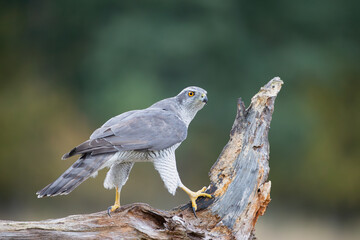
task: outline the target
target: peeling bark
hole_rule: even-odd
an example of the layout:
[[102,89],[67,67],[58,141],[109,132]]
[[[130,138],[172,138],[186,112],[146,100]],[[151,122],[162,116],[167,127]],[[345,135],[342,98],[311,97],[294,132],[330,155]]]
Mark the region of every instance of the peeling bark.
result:
[[268,132],[274,108],[274,101],[283,83],[277,76],[264,86],[251,100],[250,106],[246,109],[241,99],[238,100],[237,114],[230,133],[230,139],[224,148],[218,159],[212,167],[209,174],[211,183],[206,192],[215,195],[214,199],[202,198],[197,201],[198,206],[197,219],[193,215],[190,204],[183,205],[169,211],[163,211],[155,209],[146,204],[138,203],[123,206],[110,217],[104,212],[82,215],[76,215],[58,219],[22,222],[18,221],[0,221],[0,239],[40,239],[44,238],[59,239],[176,239],[254,239],[254,230],[258,217],[264,214],[270,201],[271,182],[267,181],[269,172],[269,151]]

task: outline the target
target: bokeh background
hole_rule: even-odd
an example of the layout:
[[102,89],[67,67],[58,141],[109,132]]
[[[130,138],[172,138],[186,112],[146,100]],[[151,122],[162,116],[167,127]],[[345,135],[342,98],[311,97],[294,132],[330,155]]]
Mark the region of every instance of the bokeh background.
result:
[[[360,30],[360,1],[323,0],[223,1],[204,0],[196,1],[93,1],[19,1],[0,1],[0,219],[23,220],[36,220],[104,210],[113,203],[114,192],[103,189],[104,170],[96,179],[89,179],[69,195],[37,200],[35,192],[54,180],[75,160],[60,161],[61,155],[88,138],[92,131],[111,117],[128,110],[147,107],[157,100],[176,95],[183,88],[190,85],[201,86],[208,91],[209,103],[197,116],[190,126],[188,138],[177,151],[178,167],[183,183],[195,191],[209,183],[207,173],[228,140],[236,109],[236,99],[241,96],[247,105],[255,93],[274,76],[280,76],[285,83],[277,99],[269,137],[271,146],[270,160],[272,188],[272,201],[265,216],[260,218],[257,228],[259,239],[360,239],[360,93]],[[188,196],[179,190],[174,198],[165,189],[158,174],[151,164],[141,163],[135,165],[127,185],[122,190],[121,203],[145,202],[160,209],[168,209],[188,201]]]

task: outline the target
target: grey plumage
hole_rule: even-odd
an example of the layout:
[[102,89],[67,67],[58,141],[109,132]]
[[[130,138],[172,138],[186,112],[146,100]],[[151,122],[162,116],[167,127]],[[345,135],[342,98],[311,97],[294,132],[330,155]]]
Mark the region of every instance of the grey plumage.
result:
[[92,156],[89,154],[83,154],[76,162],[61,175],[58,179],[41,190],[37,192],[38,197],[49,196],[54,196],[66,194],[70,193],[74,189],[80,184],[84,181],[92,174],[98,170],[103,164],[111,158],[112,154],[105,154],[96,156]]
[[[194,117],[198,110],[202,108],[207,101],[206,91],[197,87],[188,87],[174,97],[162,100],[145,109],[126,112],[110,119],[102,126],[93,132],[89,139],[71,150],[61,158],[65,159],[75,155],[80,155],[79,159],[56,180],[41,190],[37,192],[39,198],[46,196],[55,196],[61,194],[68,194],[80,184],[91,176],[96,176],[97,172],[103,168],[108,167],[110,168],[103,185],[107,188],[117,187],[120,189],[126,182],[134,162],[148,161],[153,162],[161,177],[170,193],[174,194],[177,187],[182,185],[176,168],[175,153],[176,148],[186,139],[188,125]],[[193,92],[194,96],[190,96],[189,92]]]
[[63,160],[76,154],[91,153],[91,155],[96,155],[106,153],[111,153],[119,151],[136,150],[147,150],[151,151],[164,149],[184,140],[186,137],[187,131],[187,127],[182,120],[171,112],[161,109],[152,108],[142,110],[134,111],[119,120],[119,122],[109,126],[102,127],[87,141],[81,144],[63,156]]

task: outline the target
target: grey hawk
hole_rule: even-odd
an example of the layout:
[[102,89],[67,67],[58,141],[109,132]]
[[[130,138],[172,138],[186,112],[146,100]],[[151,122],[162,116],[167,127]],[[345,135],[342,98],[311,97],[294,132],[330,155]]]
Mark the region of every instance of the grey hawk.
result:
[[112,118],[99,128],[95,130],[88,140],[79,145],[64,155],[62,160],[75,155],[80,155],[79,159],[56,180],[41,190],[37,192],[38,198],[68,194],[84,181],[91,176],[95,177],[98,171],[106,167],[110,169],[107,173],[103,186],[108,189],[116,188],[115,204],[107,209],[109,214],[120,207],[120,192],[122,187],[126,182],[130,172],[135,162],[153,162],[155,168],[159,173],[168,191],[173,195],[178,187],[182,188],[189,196],[193,207],[194,215],[197,208],[196,199],[201,196],[211,198],[212,196],[204,192],[205,187],[195,193],[182,184],[176,166],[175,151],[186,138],[189,124],[198,112],[207,102],[207,93],[204,89],[197,87],[187,87],[176,96],[159,101],[145,109],[129,111]]

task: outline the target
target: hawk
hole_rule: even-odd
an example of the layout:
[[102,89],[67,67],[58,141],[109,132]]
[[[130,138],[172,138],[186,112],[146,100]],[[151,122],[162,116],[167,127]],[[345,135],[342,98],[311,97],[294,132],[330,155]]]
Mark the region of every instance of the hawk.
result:
[[108,215],[120,207],[120,193],[129,176],[131,170],[135,162],[152,162],[170,194],[174,195],[178,186],[187,193],[190,198],[194,214],[197,208],[196,201],[199,196],[212,198],[212,195],[205,193],[206,187],[196,192],[191,191],[181,182],[176,165],[175,151],[186,138],[188,127],[198,111],[204,107],[208,100],[205,89],[192,86],[184,89],[176,96],[159,101],[145,109],[129,111],[112,118],[99,128],[94,131],[88,140],[82,143],[64,155],[61,159],[66,159],[75,155],[80,155],[79,159],[71,166],[55,181],[36,193],[39,198],[60,195],[66,195],[91,176],[95,177],[99,171],[105,167],[109,168],[103,186],[108,189],[115,188],[115,204],[108,208]]

